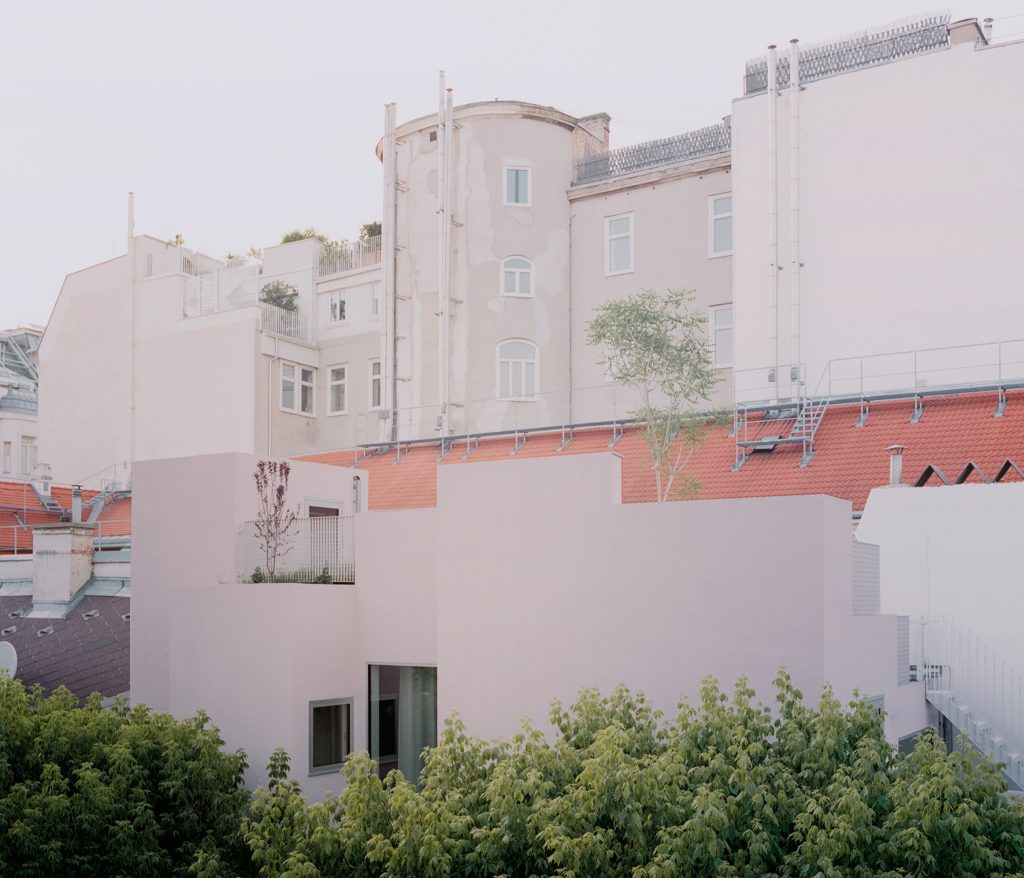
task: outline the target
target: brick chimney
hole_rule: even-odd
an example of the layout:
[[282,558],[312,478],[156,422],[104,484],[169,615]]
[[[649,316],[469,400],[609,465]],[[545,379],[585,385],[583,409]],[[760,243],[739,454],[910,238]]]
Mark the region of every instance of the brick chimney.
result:
[[39,526],[33,529],[33,603],[29,616],[36,618],[64,618],[78,601],[80,591],[92,578],[94,525],[79,523],[63,523]]

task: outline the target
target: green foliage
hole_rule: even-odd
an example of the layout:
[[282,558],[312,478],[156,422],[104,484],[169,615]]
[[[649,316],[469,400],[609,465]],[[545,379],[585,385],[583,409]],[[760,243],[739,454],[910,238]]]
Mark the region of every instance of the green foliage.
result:
[[328,565],[325,564],[320,572],[314,581],[314,582],[322,584],[330,584],[333,582],[333,578],[329,569]]
[[637,391],[641,402],[630,414],[642,425],[644,439],[650,449],[659,502],[692,493],[700,486],[681,475],[683,468],[703,441],[709,426],[724,419],[724,414],[700,412],[700,408],[706,409],[717,379],[712,362],[705,314],[690,309],[694,295],[692,291],[680,290],[659,294],[651,289],[624,298],[605,302],[588,325],[588,343],[603,348],[606,357],[598,362],[605,367],[609,377]]
[[281,240],[282,244],[294,242],[309,239],[315,239],[325,244],[331,240],[311,226],[303,230],[296,229],[284,234]]
[[0,875],[16,878],[43,876],[182,876],[194,873],[212,878],[246,870],[248,856],[238,827],[250,797],[241,785],[245,764],[244,753],[223,754],[222,741],[203,713],[182,722],[140,706],[131,709],[124,703],[103,710],[98,694],[90,697],[83,708],[65,688],[48,697],[0,674]]
[[250,577],[250,582],[255,583],[261,583],[266,581],[266,576],[263,570],[259,565],[254,570]]
[[880,719],[865,701],[844,708],[827,689],[818,709],[811,709],[784,673],[777,680],[775,711],[754,702],[754,692],[741,680],[731,698],[706,679],[698,707],[683,705],[668,725],[643,697],[620,689],[606,699],[587,689],[570,709],[552,708],[553,740],[527,725],[509,742],[487,742],[468,737],[457,717],[449,720],[437,747],[427,751],[418,789],[394,771],[382,782],[366,754],[352,755],[342,769],[348,784],[340,795],[310,806],[287,776],[287,757],[279,751],[271,760],[269,788],[258,792],[242,829],[256,864],[268,878],[331,876],[524,876],[576,876],[590,878],[673,878],[677,876],[792,876],[796,878],[1009,875],[1024,870],[1024,810],[1002,797],[1005,786],[994,766],[961,752],[949,756],[935,735],[924,734],[912,756],[902,757],[884,740]]
[[278,279],[263,286],[260,293],[260,301],[273,305],[287,311],[293,312],[297,310],[297,299],[298,291],[296,287]]
[[359,240],[364,241],[370,238],[380,236],[382,231],[381,221],[373,221],[364,224],[360,227],[359,236]]

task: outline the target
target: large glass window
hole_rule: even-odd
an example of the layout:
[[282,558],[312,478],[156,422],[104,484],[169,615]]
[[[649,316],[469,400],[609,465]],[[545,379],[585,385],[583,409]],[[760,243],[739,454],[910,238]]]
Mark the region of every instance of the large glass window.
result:
[[311,775],[333,772],[339,770],[346,757],[351,753],[351,699],[332,700],[311,702],[309,716],[309,771]]
[[377,762],[379,775],[384,778],[390,770],[398,769],[408,781],[417,782],[423,766],[422,752],[425,748],[437,746],[437,668],[405,666],[369,665],[369,698],[368,739],[370,756]]
[[530,205],[530,170],[522,167],[505,167],[505,205]]
[[733,248],[732,237],[732,194],[725,194],[710,197],[709,202],[709,255],[713,257],[731,254]]
[[712,346],[713,363],[716,368],[731,366],[733,361],[733,309],[731,304],[727,305],[715,306],[709,309],[709,318]]
[[529,296],[533,294],[532,279],[532,264],[527,259],[520,257],[511,257],[504,260],[501,265],[501,291],[503,295],[518,296]]
[[608,275],[632,272],[634,267],[633,214],[605,218],[606,242],[606,272]]
[[347,410],[347,366],[343,365],[329,367],[329,414],[344,414]]
[[300,381],[301,385],[300,404],[301,412],[305,414],[314,414],[314,397],[315,393],[314,372],[312,369],[301,368],[300,373]]
[[510,340],[500,344],[497,349],[497,398],[502,399],[535,399],[537,390],[538,376],[537,349],[535,345],[525,340]]

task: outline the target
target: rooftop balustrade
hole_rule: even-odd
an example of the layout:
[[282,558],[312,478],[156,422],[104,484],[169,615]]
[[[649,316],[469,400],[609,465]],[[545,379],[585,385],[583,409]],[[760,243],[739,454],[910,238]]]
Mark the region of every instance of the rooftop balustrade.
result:
[[321,278],[369,267],[381,263],[381,236],[374,236],[364,239],[360,239],[353,242],[340,242],[327,244],[319,254],[316,270],[316,277]]

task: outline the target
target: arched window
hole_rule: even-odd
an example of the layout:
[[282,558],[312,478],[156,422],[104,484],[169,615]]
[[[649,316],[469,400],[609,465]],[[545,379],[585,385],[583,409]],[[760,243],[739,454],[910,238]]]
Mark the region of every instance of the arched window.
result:
[[501,262],[501,294],[511,296],[533,296],[533,288],[532,279],[533,267],[530,261],[521,257],[509,257]]
[[535,399],[539,381],[537,349],[533,343],[525,340],[506,340],[497,346],[497,398],[512,400]]

